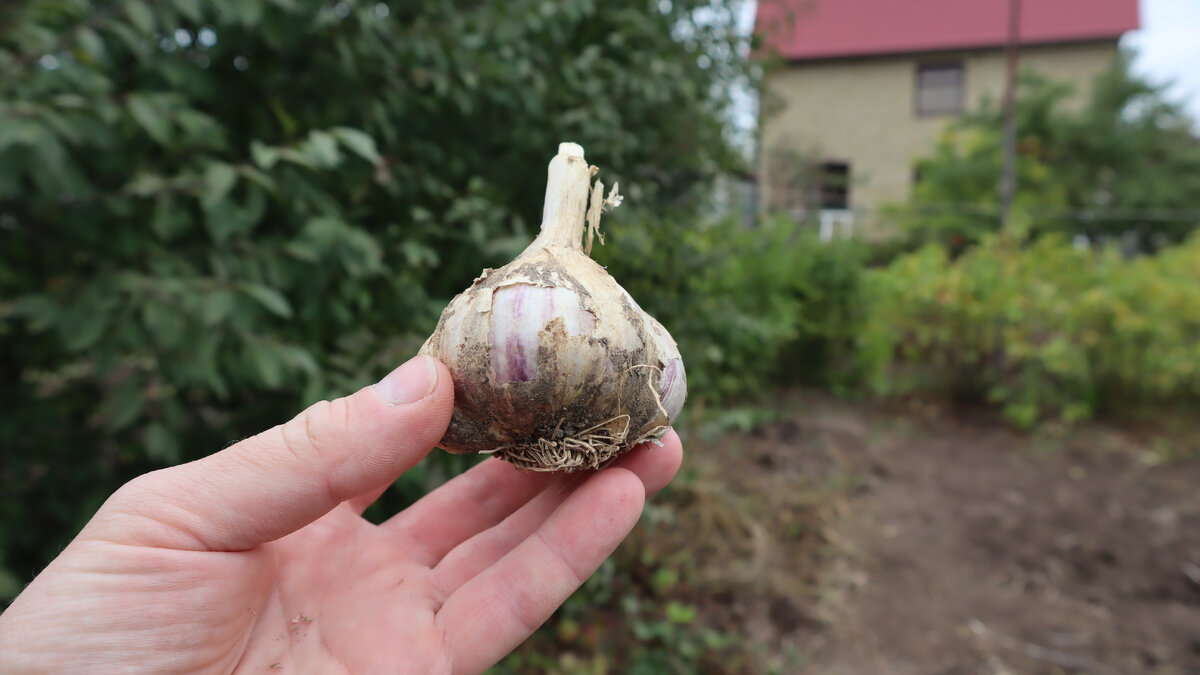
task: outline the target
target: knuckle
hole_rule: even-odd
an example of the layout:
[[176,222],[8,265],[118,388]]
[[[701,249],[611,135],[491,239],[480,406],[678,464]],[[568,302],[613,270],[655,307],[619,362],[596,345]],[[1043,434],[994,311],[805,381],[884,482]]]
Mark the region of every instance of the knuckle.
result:
[[283,444],[291,454],[302,460],[326,458],[337,453],[339,446],[346,439],[346,432],[350,427],[349,421],[350,415],[348,403],[342,398],[332,401],[325,400],[315,403],[303,413],[281,427],[281,432]]
[[325,421],[328,416],[329,401],[321,401],[314,404],[302,413],[280,427],[281,438],[284,447],[294,458],[303,461],[321,457],[327,451],[326,444]]
[[163,491],[163,484],[165,477],[169,475],[170,469],[159,469],[134,477],[116,490],[111,497],[110,501],[122,504],[137,504],[158,498]]
[[158,472],[149,472],[134,477],[122,485],[113,493],[112,498],[115,500],[137,499],[144,495],[152,489]]
[[161,469],[134,477],[114,491],[105,501],[96,514],[99,515],[122,517],[139,515],[154,511],[170,491],[166,479],[171,469]]

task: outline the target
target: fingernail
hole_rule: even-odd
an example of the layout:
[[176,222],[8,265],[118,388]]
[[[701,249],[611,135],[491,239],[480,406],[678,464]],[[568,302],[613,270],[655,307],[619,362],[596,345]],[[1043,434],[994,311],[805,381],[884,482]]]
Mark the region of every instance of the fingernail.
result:
[[437,372],[433,359],[426,355],[418,355],[394,370],[373,386],[376,393],[394,404],[404,404],[419,401],[431,393],[437,381]]

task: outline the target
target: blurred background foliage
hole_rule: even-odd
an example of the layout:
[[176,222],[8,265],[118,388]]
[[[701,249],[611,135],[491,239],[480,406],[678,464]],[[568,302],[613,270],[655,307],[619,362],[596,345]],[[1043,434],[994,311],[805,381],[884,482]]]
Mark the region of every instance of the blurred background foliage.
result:
[[791,381],[825,384],[835,379],[854,345],[862,281],[864,246],[849,239],[820,243],[815,231],[781,217],[765,218],[753,229],[732,218],[709,222],[691,219],[647,217],[613,226],[605,247],[593,251],[595,258],[671,331],[686,359],[690,397],[717,401],[758,393],[765,385]]
[[1200,143],[1195,122],[1158,87],[1132,71],[1133,54],[1124,52],[1093,82],[1088,100],[1072,103],[1073,85],[1023,72],[1018,102],[1017,191],[1008,224],[1000,228],[997,185],[1001,174],[1003,113],[989,102],[951,125],[931,153],[916,164],[917,180],[911,201],[891,211],[900,237],[883,247],[867,277],[856,371],[868,389],[887,395],[922,392],[994,406],[1017,427],[1061,426],[1099,414],[1129,418],[1157,409],[1187,410],[1200,396],[1200,240],[1195,232],[1200,220]]
[[[729,31],[733,8],[697,0],[596,2],[592,0],[402,3],[299,0],[27,0],[0,5],[0,370],[2,414],[0,476],[0,597],[9,597],[53,556],[116,485],[146,470],[199,457],[284,420],[315,400],[345,393],[374,380],[415,352],[446,302],[485,267],[502,265],[532,237],[545,188],[545,167],[561,139],[579,141],[610,182],[620,180],[633,203],[682,203],[712,176],[741,162],[725,126],[730,86],[751,76],[742,40]],[[402,482],[385,507],[395,507],[462,465],[441,457]]]
[[[1150,250],[1183,240],[1200,219],[1196,196],[1200,193],[1200,149],[1191,120],[1180,105],[1164,96],[1163,90],[1132,71],[1133,53],[1123,52],[1092,84],[1088,99],[1077,105],[1072,100],[1075,84],[1047,79],[1032,71],[1023,72],[1019,85],[1017,183],[1014,207],[1019,227],[1035,234],[1054,232],[1085,236],[1092,241],[1121,241],[1129,250]],[[916,241],[939,241],[958,249],[978,241],[998,223],[999,197],[996,187],[1001,175],[1003,111],[995,101],[985,101],[978,112],[968,113],[949,126],[931,154],[917,163],[912,201],[896,208],[897,222]]]
[[[689,374],[688,425],[720,415],[718,406],[798,381],[854,395],[922,393],[989,405],[1022,428],[1200,400],[1200,242],[1191,208],[1200,190],[1200,147],[1184,114],[1120,61],[1096,83],[1090,103],[1066,106],[1066,86],[1026,75],[1020,102],[1020,190],[1010,228],[997,231],[1001,116],[993,106],[962,119],[922,163],[914,200],[893,210],[897,236],[888,242],[819,241],[811,224],[763,214],[753,222],[711,215],[714,178],[743,174],[749,162],[729,119],[738,88],[754,87],[758,74],[746,40],[732,31],[737,2],[610,0],[391,3],[301,0],[27,0],[0,4],[0,496],[0,602],[12,597],[66,542],[115,487],[143,471],[199,457],[288,418],[309,403],[366,385],[416,352],[448,298],[525,246],[538,225],[547,161],[564,138],[582,143],[607,184],[618,180],[629,199],[602,223],[609,240],[594,255],[678,339]],[[606,565],[543,633],[498,671],[697,672],[737,651],[736,640],[697,626],[683,569],[649,536],[638,554]],[[375,513],[390,513],[473,461],[437,452],[384,497]],[[637,647],[611,649],[603,664],[562,664],[552,645],[594,646],[627,633],[630,625]],[[616,622],[603,635],[584,624],[595,611]],[[649,527],[671,529],[672,511],[648,511]]]
[[1191,406],[1200,395],[1200,234],[1153,256],[1125,257],[1113,247],[1087,250],[1073,246],[1057,233],[1024,244],[1013,236],[988,235],[984,242],[952,260],[945,248],[932,244],[869,274],[859,356],[876,390],[885,394],[929,392],[996,405],[1017,427],[1030,428],[1042,422],[1071,423],[1101,413],[1126,416],[1169,404]]

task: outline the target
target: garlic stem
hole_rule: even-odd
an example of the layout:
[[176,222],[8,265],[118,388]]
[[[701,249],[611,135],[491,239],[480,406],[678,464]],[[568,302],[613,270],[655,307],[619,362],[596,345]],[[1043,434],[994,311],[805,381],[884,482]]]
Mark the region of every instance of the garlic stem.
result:
[[521,256],[545,247],[561,247],[582,251],[582,242],[585,226],[585,215],[588,200],[591,174],[581,146],[574,143],[561,143],[556,156],[551,160],[543,211],[543,219],[540,233]]

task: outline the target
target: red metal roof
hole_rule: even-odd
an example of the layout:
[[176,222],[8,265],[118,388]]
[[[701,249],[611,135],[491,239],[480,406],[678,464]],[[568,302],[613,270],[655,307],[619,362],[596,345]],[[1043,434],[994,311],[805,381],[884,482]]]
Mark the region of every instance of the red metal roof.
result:
[[[764,36],[767,48],[787,59],[802,60],[1002,46],[1006,42],[1009,0],[759,0],[756,30]],[[1139,27],[1137,0],[1022,0],[1020,33],[1022,44],[1038,44],[1112,38]],[[795,17],[790,26],[786,16]]]

